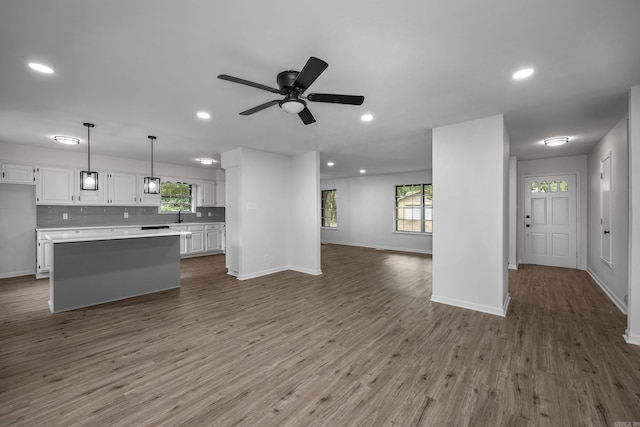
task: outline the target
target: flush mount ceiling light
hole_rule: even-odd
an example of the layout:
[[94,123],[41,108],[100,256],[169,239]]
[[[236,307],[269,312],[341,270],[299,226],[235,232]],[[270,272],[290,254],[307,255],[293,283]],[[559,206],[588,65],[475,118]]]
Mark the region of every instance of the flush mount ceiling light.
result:
[[160,194],[160,178],[154,177],[153,170],[153,150],[154,140],[158,138],[154,136],[148,136],[151,143],[151,172],[150,176],[144,178],[144,194]]
[[57,135],[53,137],[55,141],[64,144],[72,145],[77,144],[80,142],[79,138],[68,136],[61,136]]
[[359,172],[362,174],[366,173],[366,170],[365,169],[361,169]]
[[197,117],[204,120],[209,119],[210,119],[211,115],[209,113],[202,111],[201,111],[197,113]]
[[555,138],[551,138],[544,140],[545,145],[550,146],[559,146],[565,144],[569,141],[569,137],[553,137]]
[[29,63],[28,66],[32,69],[39,72],[46,74],[50,74],[55,73],[53,69],[43,64],[35,63]]
[[217,161],[216,160],[211,158],[199,158],[195,160],[199,161],[201,164],[206,165],[210,165]]
[[94,127],[94,124],[90,123],[83,123],[84,126],[87,127],[87,142],[88,146],[87,151],[88,162],[87,169],[80,172],[81,190],[86,191],[98,191],[98,172],[91,171],[90,164],[90,129]]
[[334,162],[329,162],[328,161],[327,166],[334,166]]
[[365,122],[369,122],[373,120],[373,115],[369,114],[365,114],[361,116],[361,121]]
[[512,76],[513,79],[518,80],[524,79],[530,77],[534,72],[535,71],[531,68],[525,68],[527,69],[522,69],[515,72]]
[[296,98],[286,98],[278,103],[281,109],[288,113],[293,114],[298,114],[306,108],[306,104],[303,100]]

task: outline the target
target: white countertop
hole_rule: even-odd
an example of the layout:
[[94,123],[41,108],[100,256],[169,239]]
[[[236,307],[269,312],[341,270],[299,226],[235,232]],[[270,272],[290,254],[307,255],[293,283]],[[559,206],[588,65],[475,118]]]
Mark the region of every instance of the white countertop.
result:
[[86,230],[109,229],[138,228],[143,227],[166,226],[174,227],[177,226],[208,225],[225,225],[225,222],[183,222],[181,223],[177,223],[149,224],[131,224],[95,226],[71,227],[42,228],[36,228],[37,232],[59,231],[72,230]]
[[52,236],[46,235],[44,236],[53,243],[62,243],[83,242],[98,241],[123,239],[144,238],[171,236],[189,235],[193,233],[186,231],[173,231],[165,229],[153,229],[151,230],[113,230],[110,232],[104,232],[103,234],[89,235],[80,235],[73,233]]

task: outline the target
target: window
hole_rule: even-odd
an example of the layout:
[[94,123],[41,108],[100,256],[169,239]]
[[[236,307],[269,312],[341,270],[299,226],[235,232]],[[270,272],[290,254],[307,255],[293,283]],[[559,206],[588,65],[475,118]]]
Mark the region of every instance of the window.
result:
[[192,186],[190,184],[177,182],[178,183],[166,182],[161,182],[161,199],[160,208],[161,212],[193,212]]
[[332,190],[322,190],[321,211],[322,227],[337,228],[337,211],[336,190],[334,189]]
[[396,231],[419,233],[432,232],[432,208],[433,203],[432,184],[414,184],[412,185],[406,185],[396,186]]

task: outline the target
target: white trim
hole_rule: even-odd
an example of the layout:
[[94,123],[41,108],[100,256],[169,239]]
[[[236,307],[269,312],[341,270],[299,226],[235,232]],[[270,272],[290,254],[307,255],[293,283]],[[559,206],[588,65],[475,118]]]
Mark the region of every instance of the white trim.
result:
[[624,335],[623,336],[625,340],[625,342],[629,344],[640,345],[640,335],[636,334],[631,334],[627,328]]
[[495,307],[483,305],[451,298],[434,295],[431,296],[431,301],[433,302],[445,304],[462,308],[481,312],[502,317],[506,317],[508,306],[510,302],[510,296],[508,293],[506,298],[502,307]]
[[518,264],[508,264],[508,269],[513,270],[518,270]]
[[351,246],[369,248],[381,250],[392,250],[396,251],[417,253],[426,254],[432,254],[432,251],[427,249],[423,250],[411,248],[405,248],[386,246],[375,245],[371,245],[359,243],[336,241],[325,240],[320,243],[325,244],[331,244]]
[[28,270],[12,272],[1,273],[0,275],[0,279],[16,277],[31,275],[35,275],[35,270],[31,269],[33,270]]
[[614,304],[624,315],[627,315],[627,307],[625,303],[619,299],[597,275],[589,268],[587,268],[587,272]]
[[289,266],[285,266],[283,267],[279,267],[247,274],[240,274],[236,276],[238,280],[246,280],[260,277],[277,273],[285,271],[294,271],[302,273],[311,275],[318,276],[323,274],[321,270],[316,270],[306,269],[301,267]]

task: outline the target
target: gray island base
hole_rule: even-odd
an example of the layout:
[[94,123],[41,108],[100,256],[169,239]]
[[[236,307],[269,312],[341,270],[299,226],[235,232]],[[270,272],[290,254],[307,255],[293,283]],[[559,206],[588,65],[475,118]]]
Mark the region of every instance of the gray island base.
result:
[[185,232],[174,232],[163,231],[151,233],[135,233],[84,238],[50,239],[53,245],[52,268],[50,276],[50,295],[49,306],[52,313],[56,313],[108,302],[180,287],[180,235]]

